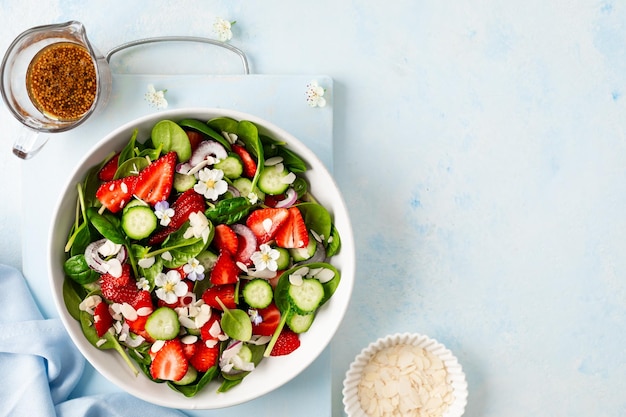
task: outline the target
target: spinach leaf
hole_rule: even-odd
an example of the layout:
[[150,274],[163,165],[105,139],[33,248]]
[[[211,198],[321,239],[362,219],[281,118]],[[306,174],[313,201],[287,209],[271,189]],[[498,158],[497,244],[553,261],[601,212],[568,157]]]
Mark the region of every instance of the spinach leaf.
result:
[[332,219],[329,213],[325,207],[319,204],[310,202],[305,202],[297,205],[303,217],[304,221],[308,228],[314,231],[326,241],[329,237],[331,232]]
[[208,126],[218,132],[222,132],[237,133],[237,129],[238,123],[237,121],[231,118],[225,117],[219,117],[209,120],[207,123]]
[[80,321],[80,312],[79,305],[87,294],[83,287],[74,281],[70,279],[65,278],[63,284],[62,290],[63,295],[64,303],[67,309],[70,314],[75,320]]
[[82,285],[96,281],[99,277],[101,275],[89,267],[83,254],[78,254],[69,258],[65,261],[63,266],[65,274],[74,281]]
[[237,222],[247,215],[252,207],[249,201],[246,197],[235,197],[230,199],[220,200],[215,206],[208,208],[205,212],[205,216],[214,223],[223,223],[229,225]]
[[87,210],[89,220],[95,229],[104,237],[117,244],[124,244],[126,241],[126,237],[124,233],[121,229],[119,219],[112,214],[101,214],[93,207]]
[[[189,225],[188,221],[175,232],[169,235],[160,248],[154,251],[148,253],[144,256],[156,256],[168,252],[171,256],[172,260],[162,259],[163,265],[168,268],[173,269],[183,265],[193,258],[197,256],[206,249],[212,240],[215,231],[213,225],[209,223],[210,230],[208,240],[205,242],[202,237],[194,238],[185,238],[184,235]],[[160,255],[158,258],[162,258]]]
[[178,385],[172,382],[168,382],[168,386],[177,391],[181,393],[187,397],[193,397],[205,387],[208,383],[212,381],[219,372],[219,368],[217,366],[213,366],[204,373],[200,379],[195,382],[191,384],[185,385]]
[[191,156],[192,151],[189,139],[186,133],[181,126],[170,120],[161,120],[154,125],[151,132],[151,136],[152,142],[155,147],[161,146],[164,153],[172,151],[176,152],[178,157],[179,162],[186,162]]
[[136,139],[138,134],[138,130],[134,129],[132,136],[127,144],[122,150],[119,157],[118,162],[118,167],[124,162],[136,156],[137,156],[138,150],[136,146]]
[[[215,130],[210,126],[206,123],[203,122],[196,119],[183,119],[178,122],[179,125],[184,128],[189,128],[199,132],[207,136],[223,145],[227,150],[231,151],[231,146],[230,142],[225,139],[219,132]],[[236,122],[233,120],[235,128],[236,128]],[[231,133],[235,133],[234,129]],[[219,124],[220,122],[215,123]]]
[[133,175],[137,176],[139,172],[149,165],[149,161],[145,157],[141,157],[137,156],[128,159],[120,164],[114,176],[114,179],[124,178]]
[[326,248],[326,256],[331,257],[338,253],[341,247],[341,240],[339,232],[333,223],[332,223],[330,238],[327,240],[328,244]]
[[[242,382],[242,380],[251,372],[247,371],[243,371],[235,374],[231,374],[221,373],[224,380],[220,386],[217,391],[221,393],[226,392],[235,386]],[[264,345],[245,344],[251,350],[252,356],[251,361],[255,364],[255,368],[257,367],[264,357],[263,355],[265,347]]]

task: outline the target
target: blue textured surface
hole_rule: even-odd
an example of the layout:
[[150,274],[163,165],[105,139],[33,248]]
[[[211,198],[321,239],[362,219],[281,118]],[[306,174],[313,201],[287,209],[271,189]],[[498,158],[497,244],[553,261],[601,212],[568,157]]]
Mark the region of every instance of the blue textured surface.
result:
[[[72,18],[83,21],[95,43],[103,50],[136,38],[168,34],[210,35],[210,25],[215,15],[236,21],[232,43],[250,54],[253,72],[263,74],[325,73],[334,79],[334,172],[351,211],[357,244],[357,281],[350,309],[332,345],[333,379],[333,415],[341,416],[341,382],[352,358],[370,342],[389,333],[415,331],[437,338],[454,352],[465,369],[470,389],[466,416],[620,416],[626,414],[626,306],[625,182],[626,4],[615,1],[463,1],[411,2],[341,1],[291,2],[197,1],[140,3],[113,1],[39,3],[13,0],[0,2],[0,45],[3,50],[20,31],[33,25]],[[0,261],[20,265],[19,230],[13,222],[3,222]],[[20,169],[5,140],[2,164],[10,169]],[[5,179],[3,195],[27,193]],[[20,215],[12,199],[1,207],[9,217]],[[6,110],[0,113],[2,125],[18,131]]]

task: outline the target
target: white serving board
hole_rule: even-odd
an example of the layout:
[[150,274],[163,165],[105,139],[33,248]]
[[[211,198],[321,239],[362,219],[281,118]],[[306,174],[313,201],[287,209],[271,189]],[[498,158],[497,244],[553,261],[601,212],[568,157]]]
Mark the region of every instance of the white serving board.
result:
[[[46,248],[52,213],[61,189],[74,167],[95,143],[117,127],[136,118],[159,110],[151,107],[144,97],[148,84],[153,84],[157,90],[167,89],[168,108],[205,107],[239,110],[261,117],[285,129],[310,147],[331,171],[333,142],[332,79],[326,76],[240,75],[168,75],[114,74],[112,93],[108,105],[81,126],[70,132],[54,135],[36,156],[22,164],[23,244],[23,271],[36,301],[46,318],[59,317],[49,293],[49,280],[46,268]],[[331,415],[331,369],[329,348],[320,357],[301,375],[277,390],[251,402],[226,409],[207,411],[185,411],[188,415],[207,416],[236,416],[252,413],[259,417],[291,416],[296,406],[300,417]],[[87,364],[84,376],[72,396],[77,396],[120,391]],[[323,108],[311,108],[305,101],[306,85],[312,80],[317,80],[327,91],[328,105]]]

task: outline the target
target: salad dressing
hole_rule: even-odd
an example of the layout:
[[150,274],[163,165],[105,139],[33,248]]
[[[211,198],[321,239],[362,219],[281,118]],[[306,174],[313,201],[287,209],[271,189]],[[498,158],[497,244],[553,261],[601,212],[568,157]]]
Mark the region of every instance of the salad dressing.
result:
[[26,76],[26,84],[29,97],[33,104],[47,117],[57,120],[70,121],[79,119],[90,109],[95,101],[97,92],[97,75],[95,65],[88,50],[84,47],[78,44],[70,42],[57,42],[44,48],[36,54],[29,65]]

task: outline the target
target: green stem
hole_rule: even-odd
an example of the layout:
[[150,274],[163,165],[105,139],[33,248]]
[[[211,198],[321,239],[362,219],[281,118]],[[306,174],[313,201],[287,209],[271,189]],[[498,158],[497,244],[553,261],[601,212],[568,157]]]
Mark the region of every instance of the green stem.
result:
[[281,318],[281,320],[265,350],[264,355],[264,357],[268,357],[270,356],[274,346],[286,322],[288,314],[288,312],[285,312]]

